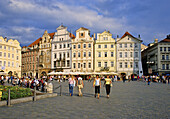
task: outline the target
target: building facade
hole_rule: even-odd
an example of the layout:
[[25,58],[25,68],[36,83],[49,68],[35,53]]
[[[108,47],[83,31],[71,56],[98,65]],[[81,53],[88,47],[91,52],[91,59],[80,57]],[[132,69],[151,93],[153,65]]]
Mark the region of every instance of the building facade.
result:
[[54,38],[52,42],[52,47],[51,64],[51,69],[55,71],[62,71],[67,72],[71,71],[72,59],[71,43],[71,39],[76,37],[74,35],[67,31],[67,27],[66,27],[62,25],[61,25],[57,28],[57,32],[55,32]]
[[76,38],[74,39],[72,39],[72,71],[75,72],[93,72],[94,70],[94,63],[93,65],[94,61],[94,38],[90,36],[90,30],[87,29],[83,27],[79,28],[76,32]]
[[26,46],[22,47],[22,53],[21,51],[22,57],[22,76],[28,76],[32,77],[36,76],[38,79],[38,73],[39,57],[39,43],[41,39],[40,37],[39,39],[38,39],[27,47]]
[[95,58],[95,62],[94,69],[95,67],[95,72],[101,72],[105,71],[110,72],[116,72],[116,48],[115,39],[112,38],[112,34],[108,31],[104,31],[103,33],[98,33],[97,36],[97,40],[95,40],[95,55],[94,60]]
[[41,39],[39,43],[39,66],[38,64],[39,68],[38,66],[39,77],[46,76],[51,70],[51,42],[53,38],[54,34],[55,33],[48,33],[46,29],[42,37],[41,38]]
[[170,74],[170,35],[168,35],[165,39],[159,42],[158,41],[156,38],[155,42],[150,45],[149,46],[149,47],[142,52],[142,63],[144,71],[144,75],[163,75]]
[[21,77],[21,48],[20,44],[17,40],[13,40],[11,39],[7,40],[7,38],[3,38],[1,35],[0,40],[0,70],[4,71],[6,74],[13,75],[20,77]]
[[122,37],[117,39],[117,45],[116,43],[117,47],[117,71],[119,74],[120,75],[132,76],[130,75],[135,74],[141,76],[143,75],[143,73],[141,59],[141,46],[142,40],[139,39],[141,38],[137,38],[131,35],[130,33],[126,32]]

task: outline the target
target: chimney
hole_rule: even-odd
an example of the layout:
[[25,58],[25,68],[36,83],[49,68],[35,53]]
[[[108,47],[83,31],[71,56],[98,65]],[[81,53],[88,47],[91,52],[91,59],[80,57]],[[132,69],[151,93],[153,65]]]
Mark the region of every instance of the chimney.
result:
[[155,39],[154,43],[158,43],[158,39]]
[[141,39],[140,34],[138,36],[139,39]]
[[119,35],[117,35],[117,38],[119,38]]
[[96,34],[94,33],[93,37],[94,35],[94,40],[96,38]]

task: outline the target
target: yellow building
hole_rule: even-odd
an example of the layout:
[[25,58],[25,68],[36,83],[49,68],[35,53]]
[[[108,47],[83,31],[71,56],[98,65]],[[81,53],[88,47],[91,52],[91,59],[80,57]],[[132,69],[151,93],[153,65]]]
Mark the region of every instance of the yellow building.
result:
[[108,31],[104,31],[103,33],[98,33],[97,35],[97,39],[95,43],[95,72],[104,72],[102,71],[111,72],[116,72],[116,50],[115,39],[112,38],[112,34]]
[[4,37],[0,36],[0,70],[4,71],[7,74],[13,75],[21,77],[21,49],[20,44],[17,40],[13,40],[11,39],[7,40],[7,38],[2,38]]

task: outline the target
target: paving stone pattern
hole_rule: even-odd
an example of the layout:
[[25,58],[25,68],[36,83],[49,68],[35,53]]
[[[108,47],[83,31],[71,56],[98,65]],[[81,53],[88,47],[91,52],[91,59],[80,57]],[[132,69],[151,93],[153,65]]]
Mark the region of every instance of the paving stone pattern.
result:
[[[148,86],[145,82],[125,82],[127,83],[119,82],[114,82],[111,91],[110,97],[108,100],[106,97],[105,89],[103,86],[101,89],[101,94],[100,99],[94,98],[94,89],[92,86],[92,82],[85,81],[85,86],[83,90],[83,97],[78,97],[78,92],[77,87],[74,87],[74,94],[71,98],[68,93],[68,82],[62,82],[62,96],[59,96],[59,88],[54,91],[58,93],[57,97],[42,99],[35,102],[28,102],[24,103],[16,104],[10,107],[5,106],[0,108],[0,118],[5,119],[9,118],[11,119],[15,118],[20,119],[43,119],[41,118],[48,119],[105,119],[170,119],[170,84],[152,83]],[[58,82],[54,81],[53,82],[56,87],[60,85]]]

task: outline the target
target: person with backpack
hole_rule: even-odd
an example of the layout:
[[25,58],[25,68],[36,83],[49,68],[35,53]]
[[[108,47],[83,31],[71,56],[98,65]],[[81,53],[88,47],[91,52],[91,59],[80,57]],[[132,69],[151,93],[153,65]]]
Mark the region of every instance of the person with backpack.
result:
[[97,76],[96,74],[96,78],[95,78],[93,83],[93,87],[95,87],[95,99],[97,94],[99,96],[97,97],[99,100],[100,92],[101,85],[101,81],[98,74]]
[[77,81],[77,85],[79,92],[79,96],[83,96],[82,91],[82,90],[84,86],[83,80],[81,76],[79,74]]

